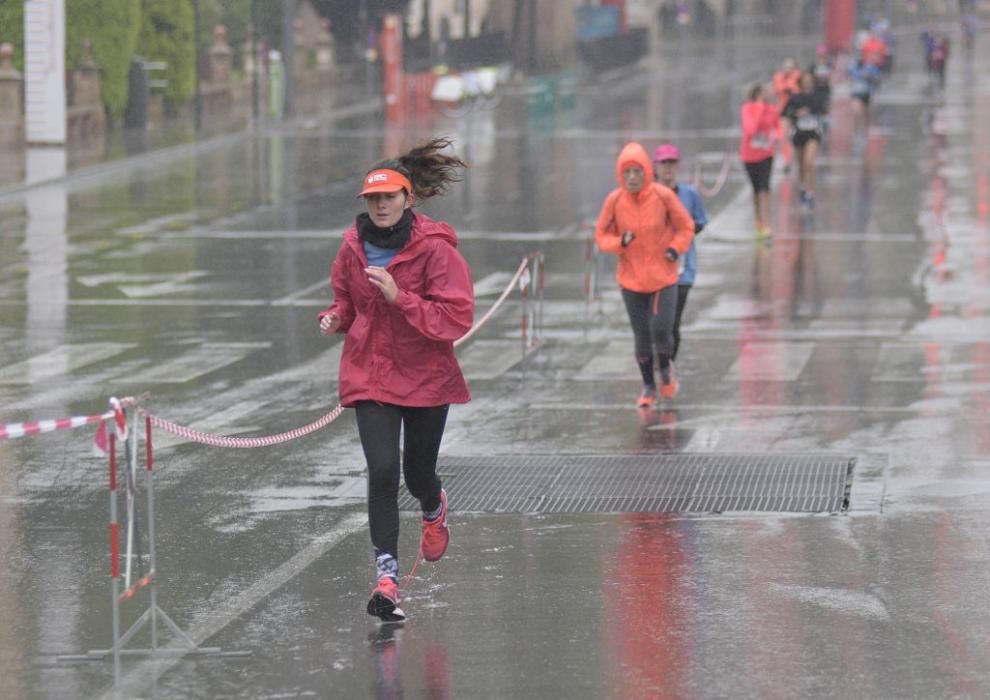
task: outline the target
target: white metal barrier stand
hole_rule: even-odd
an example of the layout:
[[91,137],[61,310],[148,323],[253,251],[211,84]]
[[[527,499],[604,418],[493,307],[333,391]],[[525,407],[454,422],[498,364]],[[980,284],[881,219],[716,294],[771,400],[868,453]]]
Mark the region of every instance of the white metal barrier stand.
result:
[[[121,655],[204,655],[228,657],[246,657],[253,653],[248,650],[224,650],[218,647],[203,647],[196,644],[165,612],[158,604],[157,589],[157,562],[154,496],[153,460],[151,417],[145,416],[146,455],[147,526],[149,549],[149,572],[132,584],[128,581],[124,591],[120,592],[119,533],[117,495],[116,431],[111,430],[109,437],[110,534],[111,562],[112,624],[113,645],[108,649],[92,650],[84,654],[59,655],[56,660],[66,662],[104,660],[108,657],[113,657],[115,683],[120,679]],[[149,590],[149,605],[124,634],[120,635],[120,603],[130,599],[146,586]],[[138,432],[138,411],[136,411],[130,437],[131,443],[125,438],[124,450],[129,450],[128,459],[130,468],[136,463]],[[162,646],[159,641],[159,619],[172,631],[183,646]],[[148,624],[150,628],[150,647],[129,649],[126,644]],[[128,522],[128,558],[133,537],[134,517]],[[130,562],[125,567],[129,573]]]
[[542,327],[543,297],[543,252],[536,252],[528,255],[525,259],[525,266],[518,282],[522,299],[521,336],[524,354],[540,345],[539,331]]

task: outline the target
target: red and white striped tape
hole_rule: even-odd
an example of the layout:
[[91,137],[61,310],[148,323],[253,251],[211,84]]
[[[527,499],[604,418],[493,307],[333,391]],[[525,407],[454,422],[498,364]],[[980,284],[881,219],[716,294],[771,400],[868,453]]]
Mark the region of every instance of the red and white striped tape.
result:
[[83,426],[94,424],[113,417],[113,411],[101,415],[83,416],[16,423],[0,424],[0,440],[11,439],[59,430],[72,429]]
[[124,409],[137,403],[136,399],[130,397],[124,399],[110,398],[111,410],[99,415],[79,416],[74,417],[0,424],[0,441],[62,430],[66,430],[99,423],[95,442],[98,449],[106,453],[105,421],[112,420],[117,437],[121,440],[126,439],[127,433],[126,418]]

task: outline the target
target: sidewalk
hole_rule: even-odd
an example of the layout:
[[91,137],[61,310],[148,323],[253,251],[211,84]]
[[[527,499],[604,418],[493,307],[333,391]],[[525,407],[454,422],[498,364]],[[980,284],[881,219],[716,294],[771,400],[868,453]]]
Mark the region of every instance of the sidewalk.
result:
[[[107,142],[101,153],[80,158],[73,148],[41,147],[27,149],[25,153],[25,174],[22,179],[9,172],[0,178],[0,193],[0,198],[57,182],[69,183],[115,173],[126,173],[138,168],[156,167],[188,157],[195,153],[204,153],[233,146],[248,138],[268,135],[277,130],[291,130],[305,123],[323,123],[358,115],[380,112],[383,105],[381,95],[369,95],[364,82],[341,77],[327,95],[330,101],[328,111],[316,114],[298,114],[278,122],[264,115],[256,124],[249,119],[246,125],[231,132],[213,136],[202,132],[197,139],[189,119],[167,120],[159,126],[145,131],[124,130],[118,126],[108,133]],[[11,152],[7,158],[9,163],[19,161],[19,152]],[[76,167],[65,164],[67,160],[81,160],[87,164]]]

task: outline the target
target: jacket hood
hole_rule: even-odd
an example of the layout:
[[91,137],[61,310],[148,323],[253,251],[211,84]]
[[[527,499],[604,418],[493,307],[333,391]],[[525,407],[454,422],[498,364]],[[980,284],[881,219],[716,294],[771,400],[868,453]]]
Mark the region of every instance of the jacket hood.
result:
[[616,177],[620,188],[625,190],[625,186],[622,174],[624,167],[630,163],[634,163],[642,168],[644,172],[644,190],[654,181],[654,173],[651,160],[645,149],[641,144],[634,142],[630,142],[623,147],[616,161]]
[[412,231],[412,236],[414,240],[422,238],[438,238],[443,240],[450,245],[457,248],[457,237],[455,231],[447,222],[435,220],[421,213],[416,212],[414,216]]

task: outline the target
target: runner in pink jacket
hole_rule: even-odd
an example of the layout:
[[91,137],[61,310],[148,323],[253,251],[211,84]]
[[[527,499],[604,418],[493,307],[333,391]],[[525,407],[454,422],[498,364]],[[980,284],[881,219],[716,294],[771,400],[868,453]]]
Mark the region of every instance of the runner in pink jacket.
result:
[[474,303],[471,270],[457,250],[457,236],[450,226],[413,211],[414,203],[445,192],[465,164],[459,158],[441,153],[451,142],[440,137],[397,158],[380,163],[366,174],[361,194],[368,209],[345,234],[331,271],[334,302],[319,315],[322,334],[345,333],[338,385],[342,405],[355,408],[360,437],[368,468],[368,518],[378,580],[367,606],[367,612],[385,621],[403,621],[398,585],[399,487],[401,470],[410,493],[419,501],[423,512],[421,550],[426,561],[440,560],[449,545],[446,495],[435,468],[450,403],[467,403],[470,396],[452,344],[472,327]]
[[780,113],[777,107],[769,102],[769,89],[759,83],[749,87],[746,100],[740,108],[740,124],[741,128],[739,154],[752,185],[756,234],[759,239],[767,239],[771,236],[770,219],[770,186],[774,155],[780,123]]

